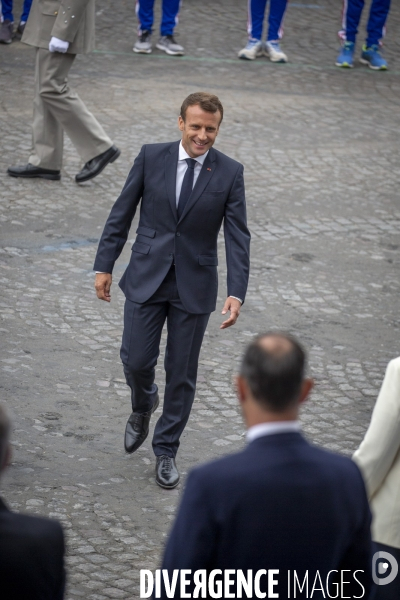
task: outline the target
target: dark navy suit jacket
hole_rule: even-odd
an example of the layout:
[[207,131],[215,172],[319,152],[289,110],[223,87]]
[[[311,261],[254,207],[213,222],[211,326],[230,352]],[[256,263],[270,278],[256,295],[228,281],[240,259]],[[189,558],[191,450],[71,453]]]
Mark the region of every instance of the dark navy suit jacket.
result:
[[[171,571],[175,569],[237,569],[248,570],[279,569],[279,586],[274,589],[281,599],[294,598],[293,592],[287,595],[287,572],[296,570],[300,581],[308,569],[311,582],[308,598],[323,598],[322,592],[316,592],[311,596],[311,586],[318,570],[324,583],[329,570],[364,570],[356,575],[365,587],[364,599],[368,598],[371,581],[371,545],[370,528],[371,516],[363,481],[357,466],[349,459],[312,446],[299,433],[290,432],[264,436],[253,441],[241,452],[194,469],[189,475],[177,517],[166,546],[162,568]],[[361,596],[363,588],[352,579],[351,573],[345,573],[344,579],[353,583],[344,586],[344,596]],[[267,593],[266,576],[261,578],[261,589]],[[297,598],[308,597],[300,594],[297,588]]]
[[213,148],[210,149],[182,215],[178,221],[176,206],[176,178],[179,142],[143,146],[133,165],[121,194],[114,205],[107,221],[100,241],[94,266],[95,270],[111,273],[127,239],[130,227],[138,205],[141,199],[140,219],[129,265],[119,283],[127,299],[140,303],[147,301],[160,285],[174,260],[179,297],[188,313],[208,313],[215,310],[218,284],[217,267],[217,237],[223,221],[224,227],[227,268],[227,293],[245,300],[249,271],[249,248],[250,236],[246,223],[246,208],[242,165]]
[[64,538],[61,526],[58,521],[22,514],[18,514],[9,510],[0,498],[0,600],[62,600],[64,596],[65,579],[64,562]]

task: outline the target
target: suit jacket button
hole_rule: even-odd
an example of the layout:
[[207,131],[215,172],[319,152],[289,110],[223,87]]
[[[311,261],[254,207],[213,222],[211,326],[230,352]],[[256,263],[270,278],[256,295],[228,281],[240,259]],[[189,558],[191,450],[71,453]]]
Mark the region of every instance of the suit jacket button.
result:
[[182,235],[178,232],[176,234],[176,236],[180,237],[178,236]]
[[58,13],[58,11],[56,11],[55,10],[54,15],[57,15]]

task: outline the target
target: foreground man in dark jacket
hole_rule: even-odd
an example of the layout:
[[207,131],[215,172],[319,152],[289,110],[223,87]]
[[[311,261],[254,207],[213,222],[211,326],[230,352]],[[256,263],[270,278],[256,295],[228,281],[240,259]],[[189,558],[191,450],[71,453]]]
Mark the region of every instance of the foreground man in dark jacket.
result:
[[[0,600],[62,600],[64,596],[65,581],[64,560],[64,538],[61,526],[57,521],[24,514],[18,514],[9,510],[0,497]],[[5,469],[11,457],[11,449],[9,441],[10,423],[4,410],[0,404],[0,475]]]

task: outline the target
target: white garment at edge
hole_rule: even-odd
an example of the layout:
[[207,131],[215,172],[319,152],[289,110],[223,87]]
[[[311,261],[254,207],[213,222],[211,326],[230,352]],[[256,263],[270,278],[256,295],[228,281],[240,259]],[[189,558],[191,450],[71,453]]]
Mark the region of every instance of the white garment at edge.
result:
[[373,515],[372,530],[372,536],[374,541],[400,549],[400,357],[389,362],[379,395],[375,405],[369,427],[360,446],[353,456],[353,460],[357,463],[363,474]]

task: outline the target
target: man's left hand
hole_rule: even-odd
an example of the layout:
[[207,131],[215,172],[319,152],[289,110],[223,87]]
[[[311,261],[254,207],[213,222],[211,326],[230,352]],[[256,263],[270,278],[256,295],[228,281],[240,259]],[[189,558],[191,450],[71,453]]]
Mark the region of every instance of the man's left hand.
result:
[[225,315],[230,310],[230,317],[225,321],[221,324],[220,329],[224,329],[229,327],[235,324],[240,313],[241,302],[237,299],[232,297],[228,297],[225,302],[222,312],[222,315]]

